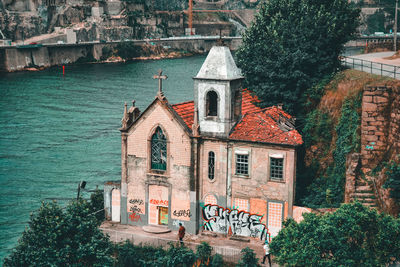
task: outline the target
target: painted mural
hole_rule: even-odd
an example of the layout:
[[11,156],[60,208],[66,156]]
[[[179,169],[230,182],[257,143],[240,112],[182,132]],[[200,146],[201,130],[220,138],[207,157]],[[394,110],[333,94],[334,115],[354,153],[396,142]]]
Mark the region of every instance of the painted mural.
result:
[[256,237],[262,239],[260,240],[265,240],[268,235],[269,237],[267,226],[261,222],[263,215],[252,214],[248,212],[244,211],[240,211],[237,209],[230,209],[221,207],[217,205],[208,204],[203,207],[202,214],[203,218],[205,222],[203,226],[205,230],[217,232],[222,233],[231,232],[236,235]]

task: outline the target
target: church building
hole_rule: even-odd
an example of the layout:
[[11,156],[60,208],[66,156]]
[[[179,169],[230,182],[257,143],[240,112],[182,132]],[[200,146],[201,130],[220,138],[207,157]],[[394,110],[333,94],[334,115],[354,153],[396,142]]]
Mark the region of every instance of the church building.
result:
[[294,119],[279,106],[261,108],[256,105],[259,99],[248,90],[242,88],[243,78],[227,46],[213,46],[198,73],[194,78],[194,101],[170,104],[162,92],[162,79],[166,78],[161,72],[153,77],[159,80],[159,90],[153,102],[142,113],[134,105],[128,109],[126,103],[122,123],[121,133],[122,151],[122,173],[120,189],[116,187],[104,200],[112,202],[110,210],[112,220],[125,224],[140,226],[154,225],[176,230],[181,222],[188,232],[194,234],[205,231],[255,237],[262,239],[276,235],[286,217],[293,216],[293,203],[295,195],[296,169],[296,148],[303,143],[301,136],[294,127]]

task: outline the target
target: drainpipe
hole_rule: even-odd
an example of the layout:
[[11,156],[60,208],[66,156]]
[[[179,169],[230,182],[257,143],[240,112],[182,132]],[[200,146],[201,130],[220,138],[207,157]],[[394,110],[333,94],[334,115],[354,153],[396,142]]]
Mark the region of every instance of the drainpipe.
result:
[[[232,147],[231,143],[228,142],[227,145],[227,170],[226,189],[226,202],[225,209],[230,208],[231,206],[231,176],[232,176],[231,172],[232,154]],[[225,215],[225,225],[227,225],[227,219]],[[228,228],[227,226],[226,232],[226,236],[228,236]]]

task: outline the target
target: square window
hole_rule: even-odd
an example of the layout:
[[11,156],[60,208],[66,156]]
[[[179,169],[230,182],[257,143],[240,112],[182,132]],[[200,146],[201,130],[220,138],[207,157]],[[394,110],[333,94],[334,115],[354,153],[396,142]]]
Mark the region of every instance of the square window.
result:
[[283,181],[283,158],[275,158],[271,157],[270,160],[270,179],[273,180]]
[[249,155],[247,154],[236,154],[236,174],[239,175],[249,175]]

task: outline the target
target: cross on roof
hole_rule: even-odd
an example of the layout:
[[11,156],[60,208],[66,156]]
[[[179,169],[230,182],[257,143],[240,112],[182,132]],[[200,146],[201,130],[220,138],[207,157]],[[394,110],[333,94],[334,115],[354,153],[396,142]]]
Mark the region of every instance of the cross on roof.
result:
[[162,93],[162,82],[163,78],[164,80],[168,78],[166,75],[162,75],[162,70],[160,69],[158,73],[158,75],[154,75],[153,78],[154,79],[158,79],[159,81],[159,87],[158,92],[161,93]]

